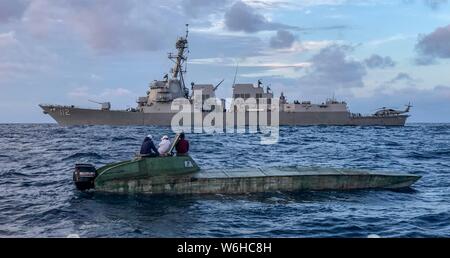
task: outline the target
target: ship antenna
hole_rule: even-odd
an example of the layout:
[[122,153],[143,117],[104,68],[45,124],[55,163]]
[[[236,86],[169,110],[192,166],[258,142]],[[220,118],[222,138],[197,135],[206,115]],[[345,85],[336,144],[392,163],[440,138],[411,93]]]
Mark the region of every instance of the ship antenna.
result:
[[185,84],[184,77],[183,73],[186,73],[187,72],[187,68],[188,62],[187,63],[188,58],[188,54],[190,53],[188,42],[189,30],[189,24],[185,24],[186,28],[186,32],[185,39],[186,43],[185,48],[186,46],[187,53],[184,57],[184,67],[185,65],[184,72],[181,68],[180,75],[183,87],[184,94],[187,99],[189,96],[189,91]]
[[[184,71],[180,71],[185,73],[187,72],[188,60],[188,54],[190,54],[189,43],[188,45],[189,28],[189,24],[185,24],[186,28],[186,36],[185,34],[186,46],[187,53],[184,57],[184,64],[185,68]],[[183,80],[183,84],[184,86],[184,82]],[[182,74],[181,76],[183,76]]]
[[236,66],[234,78],[232,87],[234,88],[235,87],[236,79],[238,71],[238,65],[240,64],[236,63]]
[[186,24],[186,32],[185,37],[179,37],[175,45],[178,52],[176,55],[172,53],[168,53],[168,58],[174,62],[175,64],[173,68],[171,69],[172,77],[172,78],[177,79],[179,75],[181,83],[180,86],[181,90],[186,94],[183,95],[188,95],[188,90],[185,85],[183,73],[187,73],[187,62],[189,50],[188,45],[189,28],[189,24]]
[[[185,37],[186,43],[186,49],[187,53],[184,57],[184,63],[185,69],[180,72],[184,73],[182,72],[186,73],[187,72],[188,60],[188,54],[190,54],[189,43],[188,45],[189,28],[189,24],[185,24],[186,28],[186,33]],[[183,86],[185,86],[184,83],[184,79],[183,82]],[[181,76],[183,77],[182,73]]]
[[168,57],[176,64],[172,70],[172,78],[177,78],[180,72],[181,73],[186,71],[183,71],[183,65],[185,65],[187,60],[187,54],[185,54],[186,49],[189,54],[188,44],[188,40],[187,39],[189,31],[188,30],[188,24],[186,24],[186,36],[185,38],[181,37],[177,40],[176,44],[176,48],[178,52],[176,55],[169,53]]

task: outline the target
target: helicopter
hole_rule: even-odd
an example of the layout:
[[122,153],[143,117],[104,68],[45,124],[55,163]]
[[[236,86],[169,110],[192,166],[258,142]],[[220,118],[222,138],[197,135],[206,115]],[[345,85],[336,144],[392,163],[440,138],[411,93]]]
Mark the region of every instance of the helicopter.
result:
[[378,109],[374,114],[374,116],[384,117],[387,116],[396,116],[407,113],[409,112],[411,107],[413,107],[409,102],[406,106],[406,109],[403,111],[392,108],[383,107]]

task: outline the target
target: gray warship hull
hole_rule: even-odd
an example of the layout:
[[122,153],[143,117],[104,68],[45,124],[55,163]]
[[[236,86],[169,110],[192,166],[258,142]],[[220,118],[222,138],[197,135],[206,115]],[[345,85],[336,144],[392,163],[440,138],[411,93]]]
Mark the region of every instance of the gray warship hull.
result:
[[[157,112],[153,113],[137,112],[117,110],[105,110],[80,108],[69,106],[40,105],[44,112],[52,117],[58,124],[63,126],[86,125],[113,125],[117,126],[140,125],[170,126],[175,113],[161,113]],[[319,112],[279,112],[279,125],[297,125],[301,126],[320,125],[351,126],[404,126],[408,115],[386,116],[354,116],[348,112],[332,112],[323,111]],[[248,112],[246,115],[246,125],[250,125],[248,117]],[[203,112],[203,118],[210,112]],[[225,120],[224,125],[228,125]]]

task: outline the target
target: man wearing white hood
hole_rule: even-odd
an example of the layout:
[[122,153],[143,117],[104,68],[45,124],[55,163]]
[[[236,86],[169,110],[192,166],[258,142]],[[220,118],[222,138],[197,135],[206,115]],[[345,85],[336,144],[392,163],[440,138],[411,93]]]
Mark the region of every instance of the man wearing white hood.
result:
[[159,154],[165,156],[167,155],[171,145],[171,143],[168,136],[166,135],[161,138],[161,143],[160,141],[158,150]]

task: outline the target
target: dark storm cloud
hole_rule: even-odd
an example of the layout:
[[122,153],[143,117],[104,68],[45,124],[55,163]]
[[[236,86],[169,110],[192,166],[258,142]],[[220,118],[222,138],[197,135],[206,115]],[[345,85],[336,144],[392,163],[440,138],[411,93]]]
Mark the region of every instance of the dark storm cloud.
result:
[[293,44],[295,40],[295,35],[290,32],[286,30],[278,30],[276,34],[270,39],[270,46],[273,48],[290,48]]
[[7,22],[8,22],[15,19],[20,19],[25,11],[27,6],[27,2],[24,0],[0,0],[0,23]]
[[393,67],[397,64],[392,60],[392,58],[388,56],[384,57],[383,57],[379,55],[375,54],[370,57],[364,60],[364,62],[368,68],[375,69],[375,68],[379,68],[383,69],[386,68]]
[[445,59],[450,58],[450,24],[444,27],[440,27],[431,33],[426,35],[421,35],[416,45],[416,49],[420,56],[416,59],[416,64],[425,65],[433,63],[435,58],[443,58]]
[[225,24],[227,28],[232,31],[243,31],[248,33],[252,33],[260,31],[270,30],[289,29],[293,29],[297,27],[269,21],[266,17],[257,12],[257,10],[241,1],[236,1],[231,7],[225,14]]
[[317,89],[329,90],[332,89],[347,88],[364,87],[363,78],[367,73],[366,69],[363,63],[348,58],[347,54],[351,52],[353,48],[349,46],[333,45],[323,49],[319,53],[312,57],[310,61],[312,65],[310,70],[306,75],[299,79],[300,84],[306,87],[313,87]]

